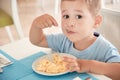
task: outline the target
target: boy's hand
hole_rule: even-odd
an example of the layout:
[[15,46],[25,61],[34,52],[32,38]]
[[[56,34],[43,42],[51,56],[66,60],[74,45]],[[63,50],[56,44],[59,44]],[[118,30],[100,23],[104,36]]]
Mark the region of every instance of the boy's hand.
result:
[[76,71],[81,73],[84,72],[89,72],[90,71],[88,61],[89,63],[89,61],[77,59],[66,57],[64,57],[64,61],[68,63],[66,67],[68,68],[68,70],[72,71],[70,72]]
[[55,19],[51,16],[47,14],[45,14],[43,15],[38,17],[34,20],[33,25],[34,26],[38,27],[42,29],[44,28],[51,27],[53,25],[54,26],[58,26],[58,25]]

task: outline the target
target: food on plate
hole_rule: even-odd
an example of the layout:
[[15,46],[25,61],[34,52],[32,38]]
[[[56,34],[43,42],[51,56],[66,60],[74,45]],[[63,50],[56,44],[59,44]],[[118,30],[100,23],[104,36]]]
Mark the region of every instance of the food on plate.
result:
[[67,63],[63,61],[62,57],[58,54],[57,53],[53,53],[55,54],[52,54],[52,60],[51,61],[47,59],[43,59],[39,61],[38,62],[36,66],[36,70],[42,72],[40,71],[53,74],[58,73],[64,72],[67,71],[66,66]]

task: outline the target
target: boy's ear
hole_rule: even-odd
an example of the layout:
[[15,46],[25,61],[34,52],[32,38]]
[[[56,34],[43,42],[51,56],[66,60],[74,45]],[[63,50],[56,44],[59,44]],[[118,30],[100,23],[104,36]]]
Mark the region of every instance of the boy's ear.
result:
[[102,22],[102,18],[103,20],[102,15],[98,15],[95,17],[95,21],[94,28],[98,28]]

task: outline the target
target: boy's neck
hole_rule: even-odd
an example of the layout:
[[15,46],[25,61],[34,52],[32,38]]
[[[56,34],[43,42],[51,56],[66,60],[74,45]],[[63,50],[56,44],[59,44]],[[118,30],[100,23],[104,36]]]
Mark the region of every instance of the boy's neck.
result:
[[96,41],[97,37],[95,37],[94,35],[91,37],[86,38],[88,39],[84,39],[80,41],[74,43],[74,48],[78,50],[83,50],[87,48],[91,45]]

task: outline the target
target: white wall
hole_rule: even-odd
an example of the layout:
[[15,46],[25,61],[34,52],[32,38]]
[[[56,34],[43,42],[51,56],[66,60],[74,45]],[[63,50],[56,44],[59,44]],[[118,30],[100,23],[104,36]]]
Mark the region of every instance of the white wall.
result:
[[119,53],[120,51],[120,12],[109,10],[107,9],[105,10],[106,9],[102,10],[103,20],[103,22],[99,30],[100,34],[101,32],[105,38],[106,38],[112,43],[119,49]]
[[11,5],[11,0],[0,0],[0,8],[1,8],[5,11],[10,15],[12,15],[12,12],[11,14],[12,10],[11,12],[11,7],[10,3]]

